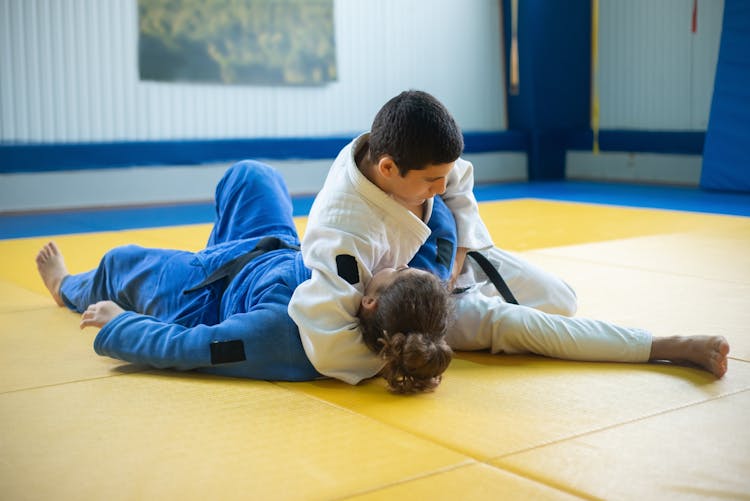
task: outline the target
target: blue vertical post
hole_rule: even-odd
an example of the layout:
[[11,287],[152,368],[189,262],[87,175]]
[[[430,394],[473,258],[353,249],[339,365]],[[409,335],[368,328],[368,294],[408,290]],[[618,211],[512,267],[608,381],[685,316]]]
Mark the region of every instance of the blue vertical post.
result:
[[[518,0],[519,93],[515,95],[507,94],[508,129],[523,131],[528,135],[528,172],[530,180],[556,180],[565,178],[565,155],[570,135],[590,130],[591,56],[591,0]],[[506,94],[509,88],[509,69],[511,38],[511,0],[502,0],[504,22]]]
[[725,0],[723,25],[710,114],[705,140],[700,186],[709,189],[750,192],[750,170],[748,144],[750,136],[750,48],[750,4],[745,0]]

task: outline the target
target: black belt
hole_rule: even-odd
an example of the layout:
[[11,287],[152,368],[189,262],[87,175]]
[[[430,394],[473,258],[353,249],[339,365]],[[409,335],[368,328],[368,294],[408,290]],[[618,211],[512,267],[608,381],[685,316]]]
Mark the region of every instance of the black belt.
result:
[[497,289],[506,302],[513,304],[519,304],[506,283],[498,271],[485,256],[476,251],[471,251],[466,254],[473,258],[482,269]]
[[299,246],[290,245],[276,237],[263,237],[252,251],[240,255],[228,261],[218,268],[198,285],[182,292],[185,294],[192,292],[225,279],[227,286],[241,270],[252,260],[268,252],[281,249],[288,249],[299,250]]

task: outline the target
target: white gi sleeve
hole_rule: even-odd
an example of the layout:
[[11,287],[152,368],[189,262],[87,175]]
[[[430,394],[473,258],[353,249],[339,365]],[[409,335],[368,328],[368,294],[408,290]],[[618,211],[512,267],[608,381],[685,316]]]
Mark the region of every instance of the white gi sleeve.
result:
[[381,359],[366,347],[362,339],[357,314],[364,291],[364,286],[371,278],[370,270],[378,251],[376,243],[360,240],[342,230],[320,226],[308,227],[303,245],[303,256],[305,263],[312,271],[311,278],[298,286],[291,299],[288,312],[299,328],[301,340],[306,353],[312,364],[321,374],[355,384],[364,379],[377,375],[383,365]]
[[488,230],[481,219],[477,202],[473,192],[474,179],[473,172],[473,165],[468,161],[458,158],[448,177],[446,190],[442,197],[454,216],[457,227],[457,245],[472,250],[484,249],[493,245],[492,239]]

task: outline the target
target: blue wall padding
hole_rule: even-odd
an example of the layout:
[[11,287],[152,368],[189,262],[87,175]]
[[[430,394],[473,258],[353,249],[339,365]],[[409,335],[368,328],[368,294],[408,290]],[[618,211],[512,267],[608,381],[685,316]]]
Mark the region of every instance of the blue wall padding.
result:
[[701,179],[700,186],[709,189],[739,191],[750,191],[750,3],[746,0],[725,0],[723,26],[710,115],[705,144]]
[[[602,129],[599,133],[599,146],[601,151],[610,151],[648,153],[693,155],[701,155],[704,149],[705,133],[700,131],[665,131],[643,130],[624,130]],[[593,133],[590,129],[571,132],[568,137],[568,149],[577,150],[591,151],[593,144]]]
[[[40,172],[49,171],[112,168],[131,166],[162,165],[192,165],[215,162],[227,162],[251,158],[258,159],[283,160],[302,159],[306,160],[335,158],[338,153],[355,135],[343,137],[274,138],[259,138],[216,140],[120,142],[112,143],[102,143],[0,144],[0,173]],[[519,131],[493,131],[489,132],[464,132],[465,153],[479,153],[499,151],[527,151],[527,135]]]
[[0,144],[0,173],[50,171],[149,165],[189,165],[214,162],[232,161],[250,158],[277,159],[319,159],[334,158],[339,150],[350,141],[352,137],[332,137],[312,138],[269,138],[174,141],[157,141],[97,143]]
[[[565,174],[565,154],[568,138],[572,132],[589,129],[590,107],[591,0],[525,0],[518,3],[518,39],[520,91],[518,95],[507,94],[508,129],[524,131],[529,134],[528,166],[530,180],[563,179]],[[509,0],[503,0],[504,24],[506,89],[510,89],[509,80],[509,69],[511,38],[511,9]]]

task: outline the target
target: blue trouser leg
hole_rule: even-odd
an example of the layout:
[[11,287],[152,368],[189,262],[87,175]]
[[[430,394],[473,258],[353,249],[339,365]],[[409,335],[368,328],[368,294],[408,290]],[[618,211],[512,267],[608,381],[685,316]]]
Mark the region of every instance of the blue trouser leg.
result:
[[[191,253],[185,251],[143,248],[134,244],[113,249],[106,253],[96,270],[66,277],[61,286],[61,295],[67,306],[75,311],[82,312],[91,304],[105,300],[112,300],[126,310],[156,317],[163,321],[174,322],[189,325],[196,321],[210,324],[218,320],[218,297],[212,289],[199,290],[189,294],[182,294],[184,284],[196,283],[204,278],[205,273]],[[201,318],[195,316],[204,314],[208,316]]]
[[143,313],[143,298],[153,297],[162,269],[167,261],[181,251],[163,251],[155,249],[148,249],[133,245],[113,248],[103,256],[98,267],[92,271],[67,277],[61,285],[61,292],[65,301],[75,310],[81,312],[89,305],[102,300],[112,300],[127,310]]
[[208,241],[208,246],[235,240],[273,236],[282,237],[290,243],[298,243],[298,238],[292,215],[292,206],[291,199],[284,181],[280,174],[273,168],[257,161],[245,160],[230,167],[217,185],[215,198],[216,210],[216,221]]
[[[112,300],[127,310],[157,317],[166,322],[178,319],[199,307],[195,301],[200,295],[200,291],[184,296],[180,294],[185,287],[202,281],[201,268],[194,262],[191,254],[181,251],[142,248],[137,246],[126,246],[111,250],[104,257],[96,270],[66,278],[61,288],[63,299],[71,309],[81,312],[97,301]],[[208,246],[235,240],[275,236],[283,237],[290,243],[299,244],[292,216],[291,200],[282,177],[271,167],[255,161],[241,161],[227,170],[216,189],[216,207],[217,219],[208,242]],[[168,265],[167,279],[161,280]]]

